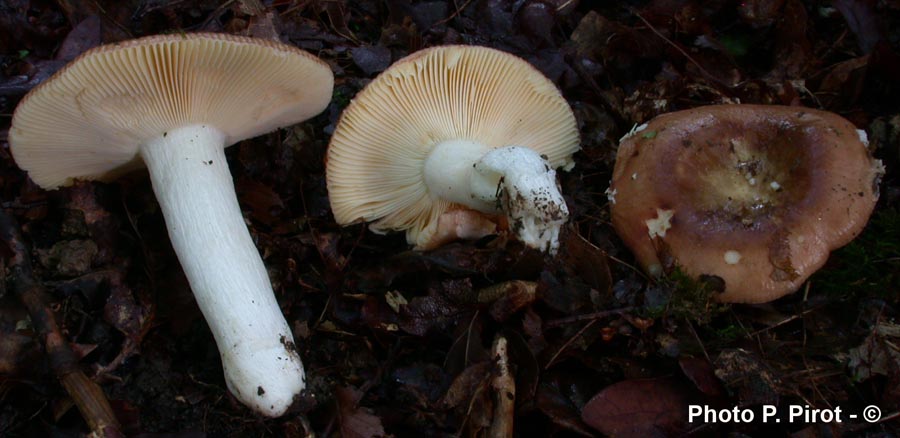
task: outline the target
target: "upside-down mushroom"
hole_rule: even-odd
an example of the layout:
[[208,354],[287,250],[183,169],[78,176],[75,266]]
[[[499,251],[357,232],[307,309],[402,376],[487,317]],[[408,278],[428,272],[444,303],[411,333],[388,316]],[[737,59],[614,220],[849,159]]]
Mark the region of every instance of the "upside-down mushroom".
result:
[[846,244],[862,231],[878,199],[878,183],[883,172],[881,162],[871,157],[864,132],[834,113],[798,107],[751,105],[708,106],[661,115],[632,132],[621,141],[609,192],[613,226],[644,269],[656,276],[676,266],[693,276],[710,275],[724,279],[724,292],[716,297],[723,302],[766,302],[797,290],[803,282],[826,262],[830,251]]
[[406,231],[408,242],[424,250],[456,238],[474,238],[493,232],[493,225],[505,216],[513,232],[528,246],[553,252],[557,249],[560,227],[568,218],[568,209],[558,187],[555,169],[573,167],[572,154],[579,149],[578,131],[572,111],[553,83],[521,58],[493,49],[474,46],[441,46],[422,50],[397,62],[366,86],[348,106],[334,132],[327,154],[327,186],[336,222],[343,224],[374,220],[370,227],[374,232]]
[[50,190],[79,179],[110,180],[143,164],[148,168],[154,190],[164,216],[172,244],[219,349],[228,388],[243,403],[264,415],[277,416],[285,411],[305,385],[303,367],[290,330],[275,299],[267,272],[244,222],[224,153],[225,146],[313,117],[327,106],[332,92],[333,76],[328,65],[295,47],[264,40],[220,34],[179,34],[154,36],[98,47],[85,53],[25,96],[15,111],[9,135],[10,148],[17,163],[38,184]]

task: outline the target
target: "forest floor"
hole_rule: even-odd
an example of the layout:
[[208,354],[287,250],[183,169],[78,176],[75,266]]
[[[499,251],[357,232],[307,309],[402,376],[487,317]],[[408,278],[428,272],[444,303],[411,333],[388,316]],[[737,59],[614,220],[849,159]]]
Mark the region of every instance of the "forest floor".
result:
[[[600,1],[558,0],[351,1],[339,0],[5,0],[0,5],[0,195],[3,210],[19,221],[39,281],[82,370],[102,387],[125,434],[140,437],[263,436],[486,436],[497,421],[493,341],[505,337],[516,388],[514,423],[517,436],[685,436],[900,437],[900,183],[900,2],[893,0]],[[110,184],[85,182],[55,191],[40,190],[14,163],[5,139],[15,106],[28,91],[82,51],[94,46],[150,34],[199,31],[223,32],[279,39],[321,57],[335,72],[334,98],[325,112],[304,123],[234,145],[226,151],[241,204],[308,372],[308,390],[285,417],[262,419],[236,401],[226,390],[218,352],[172,249],[145,171]],[[797,293],[760,305],[718,305],[710,288],[674,272],[656,282],[648,280],[611,227],[607,195],[618,139],[657,114],[704,105],[736,102],[806,106],[836,112],[867,131],[874,155],[887,165],[879,202],[865,232],[833,256]],[[322,159],[340,114],[355,94],[390,64],[419,49],[442,44],[480,44],[510,52],[530,62],[556,84],[573,108],[583,141],[573,171],[559,173],[572,216],[559,253],[551,258],[502,237],[454,243],[430,252],[411,251],[402,233],[380,236],[359,225],[342,228],[331,217]],[[80,437],[90,430],[55,374],[18,295],[0,286],[0,437]],[[688,405],[751,409],[759,418],[763,405],[801,406],[860,414],[867,405],[881,408],[881,421],[706,423],[685,421]],[[1,249],[3,268],[10,267],[9,250]]]

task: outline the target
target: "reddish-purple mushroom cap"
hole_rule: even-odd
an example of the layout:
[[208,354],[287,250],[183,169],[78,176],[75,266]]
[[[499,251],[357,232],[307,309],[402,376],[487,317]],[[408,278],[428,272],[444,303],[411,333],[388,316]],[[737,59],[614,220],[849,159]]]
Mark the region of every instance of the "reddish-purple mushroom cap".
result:
[[691,276],[709,275],[724,279],[725,290],[716,299],[725,302],[766,302],[796,291],[803,282],[826,262],[830,251],[848,243],[863,230],[878,198],[878,182],[884,168],[868,151],[864,132],[836,114],[807,108],[757,105],[719,105],[660,115],[622,140],[609,192],[613,226],[643,268],[655,276],[677,266]]

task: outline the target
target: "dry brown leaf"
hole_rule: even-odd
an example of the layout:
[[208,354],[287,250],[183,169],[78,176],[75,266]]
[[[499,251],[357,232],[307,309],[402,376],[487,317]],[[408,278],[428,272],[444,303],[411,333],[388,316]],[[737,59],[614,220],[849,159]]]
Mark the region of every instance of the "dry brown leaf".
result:
[[653,379],[626,380],[607,387],[592,398],[582,409],[582,419],[591,427],[607,435],[623,438],[635,437],[639,438],[655,436],[676,436],[684,427],[688,410],[688,399],[683,385],[671,378],[657,378]]
[[362,392],[352,387],[338,387],[335,392],[335,396],[339,406],[340,428],[342,438],[372,438],[386,435],[379,417],[373,414],[370,409],[358,406],[358,404],[363,394]]

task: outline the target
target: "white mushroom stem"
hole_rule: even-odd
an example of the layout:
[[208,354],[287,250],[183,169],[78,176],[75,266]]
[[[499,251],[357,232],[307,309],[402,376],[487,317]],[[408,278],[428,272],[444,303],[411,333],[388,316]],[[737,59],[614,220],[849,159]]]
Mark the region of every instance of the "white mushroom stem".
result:
[[558,237],[561,227],[568,219],[568,210],[559,188],[555,171],[547,160],[532,149],[516,146],[494,148],[475,142],[463,140],[443,141],[435,146],[426,159],[424,168],[426,184],[432,195],[487,213],[503,213],[507,215],[512,229],[523,242],[532,247],[555,253],[559,245]]
[[224,152],[225,135],[216,128],[194,125],[170,131],[142,146],[141,154],[150,174],[154,191],[164,216],[172,244],[192,289],[197,303],[213,334],[220,353],[227,386],[237,399],[258,412],[270,416],[282,415],[305,386],[305,377],[301,361],[295,349],[291,332],[275,299],[265,267],[247,229],[239,207]]

